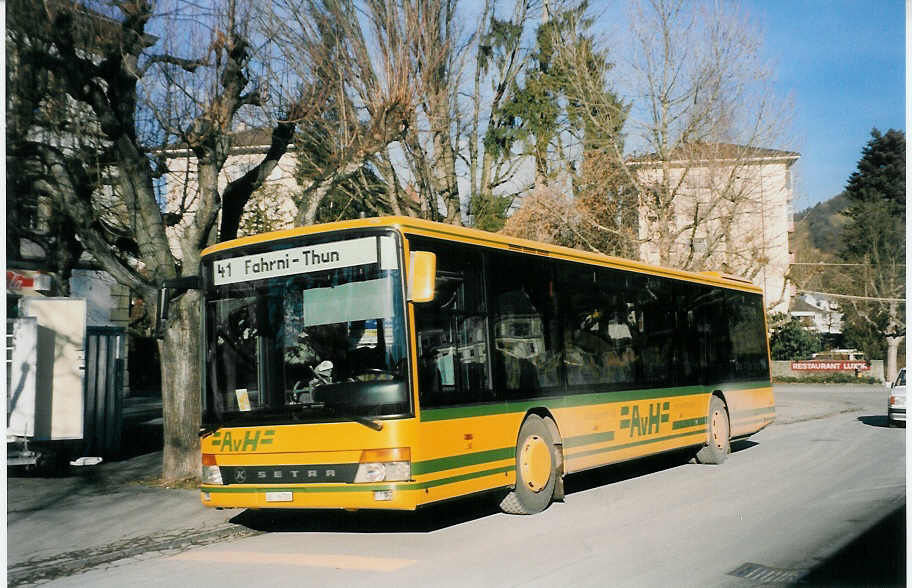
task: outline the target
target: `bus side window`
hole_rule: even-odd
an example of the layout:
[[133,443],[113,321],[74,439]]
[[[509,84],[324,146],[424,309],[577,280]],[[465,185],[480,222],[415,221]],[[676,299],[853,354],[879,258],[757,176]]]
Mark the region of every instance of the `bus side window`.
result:
[[490,293],[493,307],[492,316],[494,335],[494,371],[495,389],[507,399],[530,397],[560,393],[563,387],[561,372],[561,353],[557,338],[556,300],[551,261],[492,251],[489,256]]
[[678,308],[676,346],[679,354],[678,385],[695,385],[703,383],[709,360],[707,351],[708,347],[709,325],[706,313],[700,309],[701,301],[709,287],[698,284],[683,282],[675,283],[674,288],[676,301],[676,308]]
[[730,367],[731,347],[729,335],[728,312],[725,302],[725,290],[717,287],[704,288],[695,305],[698,328],[701,333],[701,338],[705,359],[703,377],[703,384],[717,384],[730,380]]
[[411,237],[410,248],[433,252],[437,255],[435,298],[429,302],[415,304],[415,324],[418,343],[419,395],[421,404],[426,407],[443,406],[485,401],[493,399],[490,385],[487,334],[487,311],[485,306],[481,256],[479,252],[468,250],[456,244],[436,240]]
[[732,355],[732,372],[729,376],[734,380],[766,379],[769,373],[766,337],[764,329],[762,297],[740,292],[729,292],[726,298],[729,320],[729,327]]
[[636,304],[639,320],[640,336],[638,340],[641,358],[641,385],[652,386],[670,386],[676,384],[678,356],[675,348],[676,332],[676,319],[674,294],[671,283],[667,278],[651,277],[638,277],[633,279]]

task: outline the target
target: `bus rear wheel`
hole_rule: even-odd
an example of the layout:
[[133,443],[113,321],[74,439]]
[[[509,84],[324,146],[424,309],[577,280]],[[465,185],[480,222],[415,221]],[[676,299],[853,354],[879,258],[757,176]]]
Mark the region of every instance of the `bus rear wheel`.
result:
[[710,402],[707,426],[707,444],[699,450],[696,456],[697,462],[703,464],[722,464],[730,451],[730,424],[726,404],[717,396],[713,396]]
[[552,436],[543,419],[536,415],[529,415],[521,426],[517,440],[516,453],[516,479],[515,488],[500,502],[500,507],[504,512],[512,514],[534,514],[547,508],[554,496],[558,476],[557,467],[559,460]]

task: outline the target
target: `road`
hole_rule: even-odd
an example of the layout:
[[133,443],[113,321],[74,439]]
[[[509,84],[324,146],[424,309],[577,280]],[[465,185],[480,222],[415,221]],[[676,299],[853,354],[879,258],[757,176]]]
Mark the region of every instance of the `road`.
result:
[[689,463],[686,455],[672,454],[567,477],[567,499],[532,517],[501,515],[489,499],[470,499],[413,513],[275,512],[239,511],[231,522],[266,533],[179,551],[152,553],[50,582],[51,586],[261,586],[579,586],[754,586],[762,583],[793,584],[811,572],[810,580],[825,584],[854,568],[848,583],[867,577],[879,585],[893,577],[865,554],[878,553],[902,560],[906,546],[894,544],[866,546],[854,541],[873,527],[879,535],[867,542],[896,537],[896,521],[905,520],[905,430],[886,427],[884,388],[788,386],[777,388],[778,422],[749,440],[735,444],[727,462],[718,467]]

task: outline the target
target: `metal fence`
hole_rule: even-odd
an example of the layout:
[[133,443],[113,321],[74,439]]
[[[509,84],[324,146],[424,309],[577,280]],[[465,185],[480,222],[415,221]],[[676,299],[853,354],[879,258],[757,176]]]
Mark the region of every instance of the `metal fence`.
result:
[[86,333],[85,360],[85,393],[84,444],[83,455],[110,456],[118,453],[121,447],[121,440],[123,429],[123,393],[125,369],[124,351],[126,334],[124,328],[89,326]]

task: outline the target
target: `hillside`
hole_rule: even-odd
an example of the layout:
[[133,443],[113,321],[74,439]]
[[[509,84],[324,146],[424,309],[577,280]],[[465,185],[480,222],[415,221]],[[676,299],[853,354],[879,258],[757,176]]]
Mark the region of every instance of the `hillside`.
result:
[[847,219],[840,213],[849,206],[849,200],[843,193],[800,212],[795,215],[796,233],[803,231],[807,236],[811,245],[818,250],[835,254],[840,242],[841,230]]
[[[791,249],[795,254],[795,263],[816,263],[837,261],[837,254],[841,241],[842,228],[848,220],[841,214],[849,205],[848,197],[842,194],[795,214],[795,231],[791,237]],[[794,265],[790,274],[791,279],[800,289],[828,291],[827,287],[840,281],[839,268],[834,268]]]

